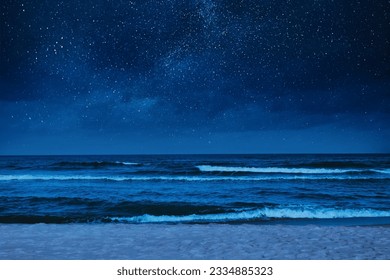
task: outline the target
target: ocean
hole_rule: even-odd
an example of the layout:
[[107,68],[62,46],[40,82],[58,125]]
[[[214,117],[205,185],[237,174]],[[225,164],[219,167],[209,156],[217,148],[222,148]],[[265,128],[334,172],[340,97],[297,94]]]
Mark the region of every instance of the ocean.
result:
[[144,155],[78,156],[0,156],[0,223],[129,223],[133,224],[150,223],[176,224],[181,223],[224,223],[235,224],[246,223],[269,224],[380,225],[390,225],[390,154],[338,154],[306,155]]

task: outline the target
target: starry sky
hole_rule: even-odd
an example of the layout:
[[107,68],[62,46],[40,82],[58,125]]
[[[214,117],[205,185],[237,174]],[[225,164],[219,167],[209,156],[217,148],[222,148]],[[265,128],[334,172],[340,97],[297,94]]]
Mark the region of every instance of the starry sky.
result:
[[390,152],[390,1],[302,0],[127,0],[43,1],[1,0],[0,105],[0,154],[114,154],[199,153],[373,153]]

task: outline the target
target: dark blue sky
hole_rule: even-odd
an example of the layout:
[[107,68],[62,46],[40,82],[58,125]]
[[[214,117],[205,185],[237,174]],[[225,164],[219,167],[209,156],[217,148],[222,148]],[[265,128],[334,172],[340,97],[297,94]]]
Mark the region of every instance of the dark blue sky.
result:
[[300,1],[274,0],[187,0],[144,1],[98,0],[38,1],[2,0],[1,5],[0,136],[0,154],[200,153],[291,153],[390,152],[390,5],[388,1],[304,0]]

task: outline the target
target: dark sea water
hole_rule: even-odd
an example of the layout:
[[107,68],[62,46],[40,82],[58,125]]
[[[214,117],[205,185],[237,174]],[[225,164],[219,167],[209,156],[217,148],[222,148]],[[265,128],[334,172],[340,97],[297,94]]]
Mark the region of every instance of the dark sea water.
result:
[[38,156],[0,157],[0,223],[256,223],[271,224],[275,223],[298,224],[317,223],[324,224],[361,225],[390,224],[390,155],[193,155],[75,156]]

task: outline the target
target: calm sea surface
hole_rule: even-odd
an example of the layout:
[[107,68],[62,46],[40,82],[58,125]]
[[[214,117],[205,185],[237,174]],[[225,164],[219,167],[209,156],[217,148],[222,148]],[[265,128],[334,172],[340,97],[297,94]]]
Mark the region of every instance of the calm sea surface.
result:
[[0,157],[0,223],[256,223],[271,224],[275,223],[298,224],[318,223],[323,224],[358,225],[390,224],[390,154],[377,155],[187,155],[109,156],[36,156]]

